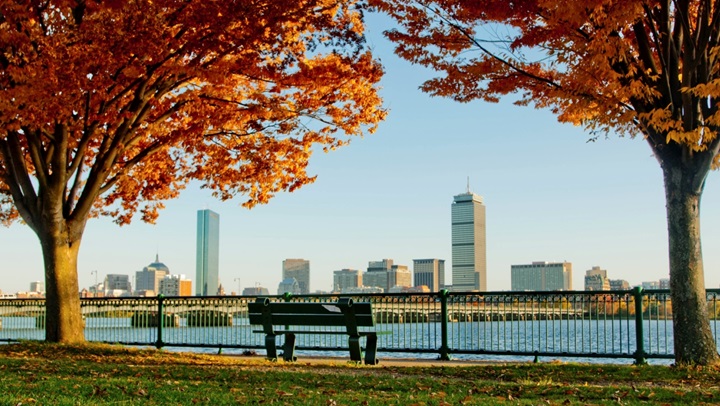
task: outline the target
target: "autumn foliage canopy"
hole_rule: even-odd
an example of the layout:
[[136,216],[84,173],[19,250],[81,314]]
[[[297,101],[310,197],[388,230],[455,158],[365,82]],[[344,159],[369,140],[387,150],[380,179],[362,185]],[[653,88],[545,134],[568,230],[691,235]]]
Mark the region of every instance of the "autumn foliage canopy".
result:
[[462,102],[478,99],[495,102],[503,95],[518,94],[518,104],[552,109],[560,121],[585,126],[593,132],[648,137],[654,148],[674,143],[688,148],[689,153],[712,150],[716,155],[718,143],[716,134],[720,120],[716,105],[720,92],[720,73],[718,64],[720,11],[712,1],[657,1],[625,0],[621,1],[493,0],[488,1],[450,0],[442,1],[378,0],[373,3],[398,21],[403,28],[389,30],[387,36],[397,44],[396,52],[405,59],[439,70],[444,76],[429,80],[422,85],[422,89],[433,95],[450,97]]
[[64,219],[82,221],[86,214],[113,216],[118,223],[128,223],[138,209],[145,221],[154,221],[162,200],[174,197],[189,181],[198,180],[224,200],[243,193],[248,206],[264,202],[277,191],[294,189],[314,180],[304,171],[315,144],[330,150],[347,142],[347,136],[374,129],[384,115],[375,87],[383,71],[363,47],[363,21],[355,1],[302,0],[289,2],[213,0],[194,1],[164,0],[39,0],[26,2],[3,1],[0,9],[0,192],[4,201],[0,214],[6,223],[20,215],[32,227],[36,227],[45,198],[60,202]]
[[224,200],[242,194],[246,207],[265,202],[279,191],[292,190],[315,180],[306,170],[311,153],[321,149],[329,150],[347,143],[350,138],[373,130],[385,114],[376,88],[383,71],[364,45],[362,4],[354,0],[70,0],[0,1],[0,221],[6,224],[21,218],[38,236],[43,253],[46,284],[46,341],[75,342],[84,341],[77,280],[77,257],[88,217],[107,216],[124,225],[139,211],[144,221],[154,222],[163,201],[174,197],[193,180]]
[[422,89],[432,95],[449,97],[461,102],[480,100],[493,102],[510,95],[517,103],[551,110],[560,121],[585,127],[593,140],[604,134],[627,135],[645,140],[660,164],[663,174],[667,210],[670,282],[673,309],[675,360],[682,364],[714,364],[720,361],[708,319],[700,234],[700,200],[710,168],[718,164],[720,117],[718,102],[720,98],[720,3],[712,0],[449,0],[371,0],[371,4],[394,19],[398,25],[385,33],[396,45],[396,53],[404,59],[434,69],[442,75],[422,83]]

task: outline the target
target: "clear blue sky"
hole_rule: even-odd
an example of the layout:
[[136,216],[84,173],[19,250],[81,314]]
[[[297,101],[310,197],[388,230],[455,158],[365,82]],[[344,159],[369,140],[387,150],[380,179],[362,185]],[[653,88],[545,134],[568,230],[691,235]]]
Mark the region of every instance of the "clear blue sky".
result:
[[[81,288],[94,283],[93,270],[97,270],[101,281],[108,272],[132,275],[154,260],[156,252],[171,271],[195,279],[196,211],[207,207],[221,214],[220,280],[228,292],[244,287],[260,284],[274,293],[280,280],[282,259],[303,257],[311,262],[311,290],[330,290],[333,271],[343,268],[366,269],[368,261],[389,258],[412,268],[412,258],[445,258],[448,277],[451,273],[450,208],[454,195],[465,192],[468,175],[472,190],[483,197],[487,208],[488,289],[507,291],[510,287],[510,265],[538,261],[571,261],[575,289],[582,289],[584,271],[596,265],[606,269],[611,279],[626,279],[632,284],[668,277],[667,242],[664,193],[659,165],[642,139],[616,138],[587,143],[589,136],[582,128],[559,124],[550,112],[515,106],[509,102],[461,104],[424,95],[417,87],[433,73],[403,62],[392,54],[392,47],[381,35],[386,21],[371,17],[368,40],[386,67],[382,93],[390,115],[375,134],[355,140],[348,146],[327,154],[314,155],[309,171],[319,175],[317,182],[296,192],[278,196],[267,205],[248,210],[239,206],[241,200],[221,203],[196,187],[186,190],[178,200],[169,201],[155,226],[138,221],[122,228],[103,218],[89,221],[79,257],[79,277]],[[19,224],[0,230],[0,290],[7,293],[28,289],[31,281],[44,279],[41,252],[37,239],[27,227]],[[702,206],[702,230],[707,287],[718,288],[720,280],[720,177],[713,172],[708,180]]]

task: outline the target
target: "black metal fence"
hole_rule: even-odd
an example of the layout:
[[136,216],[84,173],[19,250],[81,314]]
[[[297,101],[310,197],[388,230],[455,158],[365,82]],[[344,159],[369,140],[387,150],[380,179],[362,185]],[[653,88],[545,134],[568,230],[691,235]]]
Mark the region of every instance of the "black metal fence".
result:
[[[343,295],[357,301],[372,301],[377,324],[379,353],[414,354],[449,359],[453,356],[474,357],[482,356],[624,358],[643,364],[647,359],[674,359],[671,301],[668,290],[646,290],[636,288],[627,291],[511,292],[442,292],[422,294],[379,294]],[[259,328],[248,323],[247,304],[257,298],[246,296],[193,297],[162,297],[86,298],[81,303],[85,324],[85,336],[88,341],[159,347],[186,347],[247,350],[264,350],[264,335],[256,332]],[[44,339],[45,301],[41,299],[2,299],[0,303],[0,342]],[[341,335],[313,334],[298,335],[297,350],[324,352],[347,350],[347,338]],[[707,290],[708,310],[714,335],[718,340],[719,290]],[[336,301],[339,295],[270,296],[271,300],[326,302]]]

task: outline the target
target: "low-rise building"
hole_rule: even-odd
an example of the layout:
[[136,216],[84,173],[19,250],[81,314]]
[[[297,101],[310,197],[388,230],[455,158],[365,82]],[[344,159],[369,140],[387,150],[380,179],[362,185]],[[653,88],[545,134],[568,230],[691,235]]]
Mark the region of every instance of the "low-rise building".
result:
[[160,289],[160,294],[167,296],[192,296],[193,293],[192,288],[192,280],[187,279],[185,275],[166,275],[160,282],[159,291]]
[[572,289],[572,264],[568,262],[559,262],[555,263],[545,262],[533,262],[529,264],[511,265],[511,289],[514,291],[557,291],[561,290],[566,291]]

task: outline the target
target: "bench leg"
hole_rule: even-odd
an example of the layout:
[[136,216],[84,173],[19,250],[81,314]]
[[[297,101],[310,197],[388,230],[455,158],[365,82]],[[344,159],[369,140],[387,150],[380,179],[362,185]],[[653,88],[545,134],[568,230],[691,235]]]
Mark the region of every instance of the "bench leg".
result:
[[273,335],[267,334],[265,338],[265,343],[267,355],[267,359],[271,361],[273,361],[277,360],[277,355],[275,335]]
[[377,358],[377,334],[368,334],[366,342],[365,365],[377,365],[379,362]]
[[294,356],[295,346],[295,334],[291,333],[287,333],[285,336],[283,350],[283,357],[284,361],[295,361],[298,359]]
[[352,361],[361,362],[362,360],[362,353],[360,343],[360,336],[349,336],[349,342],[350,356]]

